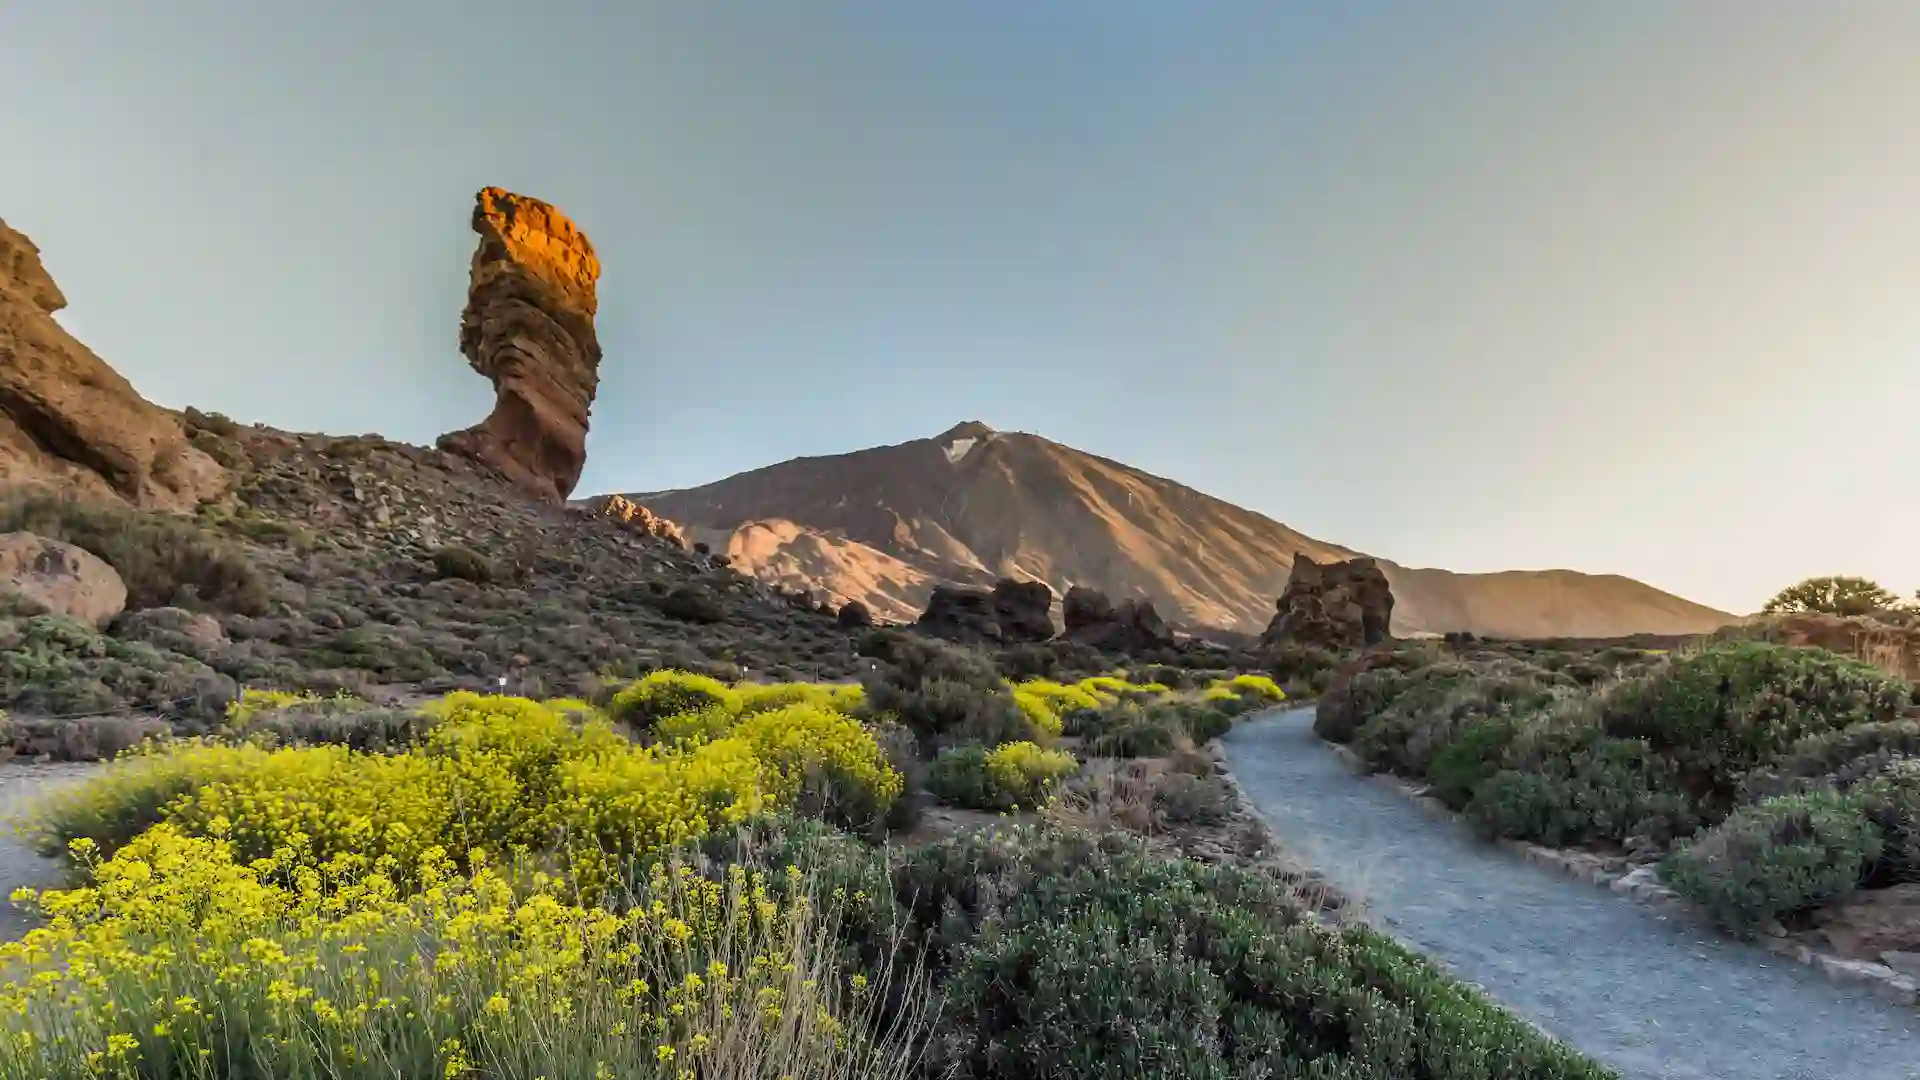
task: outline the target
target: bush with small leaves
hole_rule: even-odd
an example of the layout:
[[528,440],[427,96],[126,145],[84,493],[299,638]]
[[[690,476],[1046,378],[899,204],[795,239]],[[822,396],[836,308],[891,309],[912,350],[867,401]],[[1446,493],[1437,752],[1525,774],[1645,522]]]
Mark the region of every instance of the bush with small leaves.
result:
[[1716,922],[1737,933],[1750,934],[1768,922],[1832,902],[1854,891],[1882,851],[1884,840],[1856,800],[1828,791],[1776,797],[1738,810],[1720,824],[1698,836],[1664,860],[1661,871],[1677,892],[1701,905]]
[[440,579],[457,579],[479,584],[490,583],[494,577],[494,568],[490,560],[478,552],[460,545],[446,545],[432,550],[430,557],[437,575]]
[[1071,754],[1042,748],[1032,742],[1013,742],[989,750],[977,745],[952,748],[942,752],[927,769],[926,786],[940,800],[954,805],[986,810],[1031,809],[1042,805],[1062,781],[1079,768]]

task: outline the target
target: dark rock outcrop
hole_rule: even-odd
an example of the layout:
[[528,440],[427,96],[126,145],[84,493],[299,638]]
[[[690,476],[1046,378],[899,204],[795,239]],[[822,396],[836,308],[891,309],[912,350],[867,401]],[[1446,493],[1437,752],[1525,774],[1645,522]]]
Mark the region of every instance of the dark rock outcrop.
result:
[[228,479],[224,467],[190,443],[176,416],[139,396],[130,383],[64,329],[54,317],[67,301],[40,261],[38,249],[29,239],[0,221],[0,484],[45,486],[83,495],[115,497],[147,509],[186,510],[225,491]]
[[938,585],[933,588],[926,608],[915,623],[916,629],[928,635],[952,641],[968,643],[997,642],[1002,640],[992,592],[985,589],[960,586]]
[[848,600],[839,610],[836,617],[837,624],[841,629],[854,630],[871,628],[875,623],[867,606],[859,600]]
[[1111,652],[1135,653],[1169,646],[1174,643],[1173,635],[1150,601],[1135,599],[1124,600],[1115,606],[1103,592],[1084,586],[1075,586],[1069,589],[1063,601],[1064,639]]
[[1050,611],[1053,595],[1050,588],[1041,582],[1002,579],[991,589],[946,585],[934,586],[926,608],[914,626],[924,633],[955,642],[991,644],[1046,641],[1055,636]]
[[600,265],[587,236],[553,205],[489,187],[478,193],[471,226],[481,239],[471,264],[468,302],[462,317],[459,346],[475,370],[493,381],[498,399],[492,413],[479,425],[441,436],[439,447],[489,464],[534,497],[551,504],[562,504],[574,488],[584,464],[586,436],[601,354],[594,327]]
[[1002,640],[1008,643],[1046,641],[1055,636],[1055,630],[1050,613],[1054,595],[1050,587],[1043,582],[1002,579],[993,588],[994,611]]
[[1277,613],[1260,638],[1266,646],[1292,643],[1331,648],[1359,648],[1387,641],[1394,599],[1386,576],[1373,559],[1364,557],[1322,565],[1303,555],[1296,556],[1286,589],[1276,603]]

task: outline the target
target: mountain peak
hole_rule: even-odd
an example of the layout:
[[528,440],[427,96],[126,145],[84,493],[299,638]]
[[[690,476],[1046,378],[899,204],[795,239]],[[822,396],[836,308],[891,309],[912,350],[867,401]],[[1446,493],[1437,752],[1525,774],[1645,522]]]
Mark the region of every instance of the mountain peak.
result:
[[948,441],[966,438],[984,438],[998,433],[992,427],[978,420],[968,420],[957,425],[937,437],[935,441]]

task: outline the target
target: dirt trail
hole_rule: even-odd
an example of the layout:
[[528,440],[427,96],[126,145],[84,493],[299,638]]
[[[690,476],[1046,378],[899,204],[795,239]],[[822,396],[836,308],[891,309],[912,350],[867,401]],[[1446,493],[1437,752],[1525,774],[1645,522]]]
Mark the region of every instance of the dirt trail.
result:
[[1834,987],[1811,970],[1751,946],[1678,924],[1626,898],[1538,869],[1478,840],[1464,827],[1426,814],[1411,801],[1352,774],[1311,732],[1312,710],[1273,713],[1239,726],[1222,741],[1232,772],[1282,844],[1363,903],[1371,920],[1579,1050],[1638,1080],[1920,1080],[1920,1013],[1880,1001],[1857,989]]

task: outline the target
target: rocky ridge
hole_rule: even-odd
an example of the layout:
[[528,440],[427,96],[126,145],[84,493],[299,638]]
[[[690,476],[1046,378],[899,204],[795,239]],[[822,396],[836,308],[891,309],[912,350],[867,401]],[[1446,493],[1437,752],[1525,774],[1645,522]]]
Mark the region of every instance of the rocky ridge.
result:
[[88,496],[118,499],[146,509],[187,510],[223,492],[228,480],[220,464],[189,443],[176,416],[141,397],[126,379],[64,329],[53,315],[67,306],[67,299],[43,266],[38,249],[27,237],[0,221],[0,485],[35,486]]

